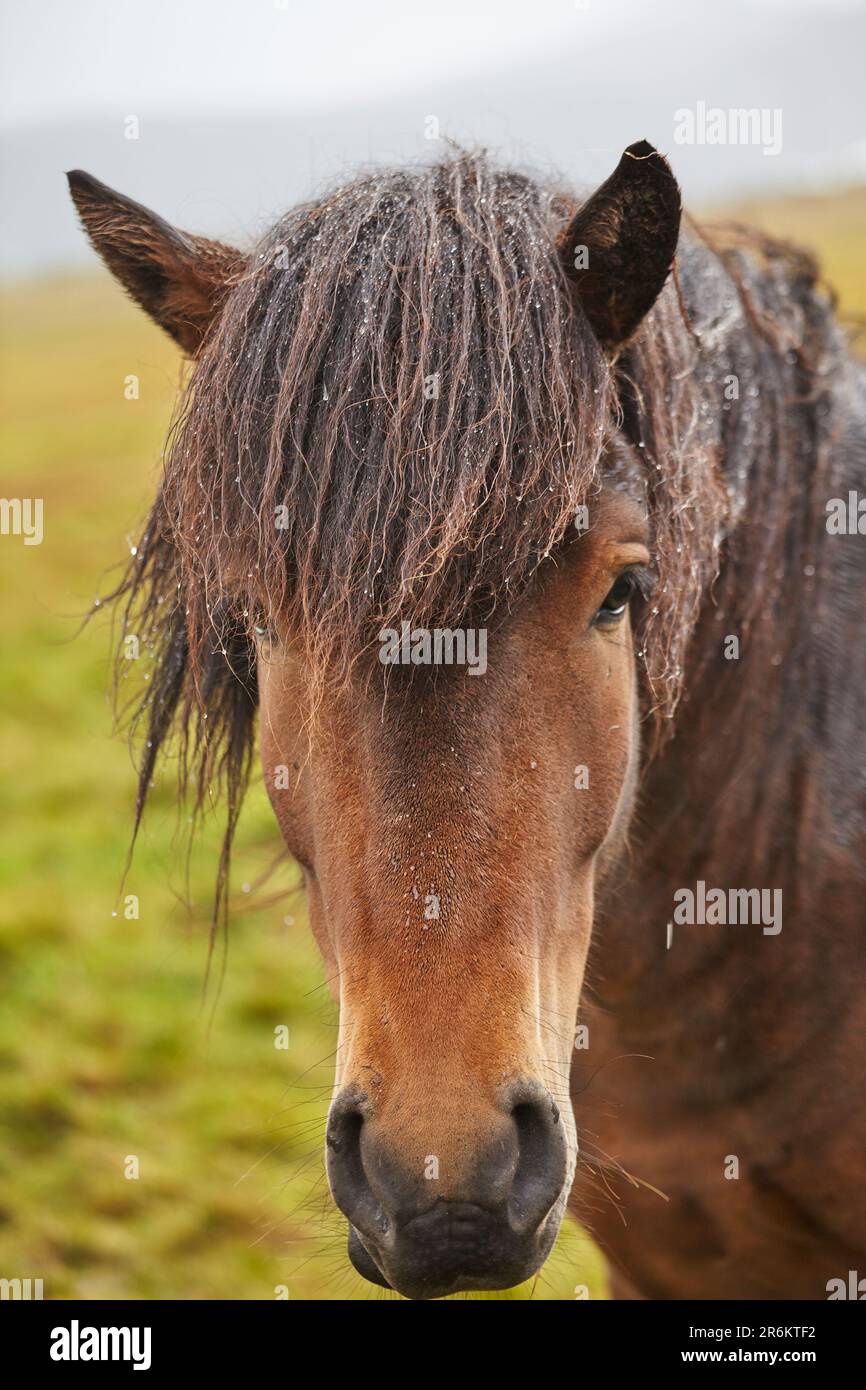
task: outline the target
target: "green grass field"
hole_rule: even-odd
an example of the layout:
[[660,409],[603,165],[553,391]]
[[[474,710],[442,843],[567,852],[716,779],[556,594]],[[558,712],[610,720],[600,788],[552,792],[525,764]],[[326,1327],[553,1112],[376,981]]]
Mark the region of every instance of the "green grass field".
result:
[[[207,826],[186,870],[182,844],[187,812],[175,805],[170,775],[158,784],[126,888],[140,900],[139,918],[128,921],[118,897],[131,820],[135,776],[126,741],[111,733],[109,623],[97,620],[76,636],[81,618],[125,554],[151,497],[180,370],[174,350],[104,276],[8,288],[2,294],[2,496],[44,498],[44,542],[29,548],[16,536],[0,536],[0,579],[4,600],[2,768],[3,828],[0,849],[0,1277],[42,1278],[46,1298],[273,1298],[282,1286],[292,1299],[387,1298],[353,1273],[345,1255],[345,1230],[327,1195],[321,1150],[335,1043],[335,1018],[290,866],[256,889],[279,846],[263,791],[253,788],[239,832],[228,952],[223,982],[202,1001],[218,824]],[[861,249],[866,193],[789,218],[787,208],[761,210],[761,221],[823,249],[848,310],[866,311],[866,278],[853,236]],[[540,1277],[504,1298],[570,1299],[581,1283],[597,1298],[606,1294],[600,1260],[587,1238],[570,1224]],[[125,379],[139,377],[139,400],[125,399]],[[289,1048],[275,1047],[275,1029],[288,1028]],[[133,1158],[140,1176],[126,1176]]]

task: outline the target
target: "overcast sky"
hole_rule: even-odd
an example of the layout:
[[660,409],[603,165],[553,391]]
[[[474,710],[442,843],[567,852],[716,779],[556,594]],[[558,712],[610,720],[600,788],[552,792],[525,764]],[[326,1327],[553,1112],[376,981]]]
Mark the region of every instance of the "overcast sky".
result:
[[[407,91],[437,75],[459,77],[491,70],[578,43],[588,48],[603,37],[618,33],[630,43],[645,35],[647,63],[653,61],[652,38],[661,6],[654,0],[3,0],[2,121],[6,127],[68,117],[97,115],[122,109],[137,113],[186,113],[199,110],[310,109]],[[778,14],[780,51],[785,46],[786,17],[798,10],[812,15],[818,25],[829,12],[863,9],[863,0],[750,0],[747,9]],[[730,12],[732,26],[742,25],[743,7],[726,0],[682,0],[684,24],[702,9]]]
[[[442,149],[428,134],[428,116],[441,120],[441,134],[466,146],[483,145],[506,162],[552,175],[574,190],[588,189],[608,175],[626,144],[645,137],[670,155],[689,205],[703,207],[750,193],[796,191],[866,180],[866,129],[863,58],[866,47],[866,0],[0,0],[0,275],[19,275],[93,262],[68,203],[63,170],[80,166],[190,229],[249,242],[290,205],[350,176],[361,165],[427,159]],[[770,156],[755,143],[679,142],[675,112],[701,104],[722,109],[755,108],[781,112],[779,148]],[[127,117],[138,120],[134,139],[128,136]]]
[[2,117],[7,124],[46,120],[58,115],[100,114],[121,106],[136,111],[184,113],[198,109],[257,109],[326,106],[407,89],[420,79],[443,72],[458,76],[547,49],[578,29],[593,31],[623,22],[624,13],[637,7],[598,0],[585,11],[570,0],[504,0],[473,4],[471,0],[435,0],[414,5],[408,0],[174,0],[39,0],[33,4],[7,2]]

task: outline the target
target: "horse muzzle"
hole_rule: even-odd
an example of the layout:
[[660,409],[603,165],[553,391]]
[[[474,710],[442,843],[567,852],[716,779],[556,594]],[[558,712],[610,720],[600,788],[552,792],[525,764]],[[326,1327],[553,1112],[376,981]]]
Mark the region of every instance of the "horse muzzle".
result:
[[442,1174],[435,1152],[407,1159],[407,1145],[388,1138],[388,1127],[378,1120],[367,1096],[352,1087],[342,1090],[331,1105],[326,1136],[328,1177],[335,1202],[350,1222],[349,1255],[354,1267],[368,1280],[414,1299],[436,1299],[459,1291],[509,1288],[532,1276],[547,1257],[557,1232],[567,1196],[568,1146],[560,1113],[546,1089],[535,1081],[521,1080],[505,1089],[483,1135],[450,1136]]

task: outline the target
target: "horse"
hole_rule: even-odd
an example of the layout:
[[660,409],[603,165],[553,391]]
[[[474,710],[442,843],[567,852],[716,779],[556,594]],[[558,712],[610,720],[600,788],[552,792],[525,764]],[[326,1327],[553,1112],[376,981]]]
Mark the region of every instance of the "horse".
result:
[[628,147],[611,176],[587,198],[458,147],[430,163],[370,172],[290,211],[248,252],[185,232],[79,170],[67,178],[85,233],[119,283],[191,359],[157,497],[114,602],[148,654],[150,676],[133,716],[143,735],[135,829],[162,750],[176,747],[180,791],[199,810],[222,792],[227,810],[213,921],[225,924],[232,835],[257,754],[285,847],[302,868],[311,922],[340,1017],[325,1149],[330,1193],[348,1223],[348,1258],[365,1279],[414,1300],[516,1286],[542,1268],[569,1207],[605,1253],[616,1298],[819,1299],[866,1260],[864,1171],[866,646],[863,637],[866,383],[809,254],[738,226],[711,232],[681,214],[681,192],[667,159],[644,140]]

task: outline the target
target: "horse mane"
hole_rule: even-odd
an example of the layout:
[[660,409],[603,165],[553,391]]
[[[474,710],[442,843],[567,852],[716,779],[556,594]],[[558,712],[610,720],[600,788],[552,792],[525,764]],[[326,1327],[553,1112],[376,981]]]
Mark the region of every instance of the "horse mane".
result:
[[[252,760],[257,692],[252,626],[258,612],[288,624],[321,681],[352,681],[380,630],[407,618],[415,625],[457,627],[473,614],[485,619],[516,604],[604,479],[605,448],[620,428],[634,444],[653,535],[658,587],[641,615],[637,634],[651,744],[661,745],[683,687],[688,643],[715,575],[737,484],[724,474],[724,455],[753,470],[773,448],[775,417],[708,407],[708,361],[682,279],[674,277],[617,365],[608,365],[567,285],[554,243],[574,204],[531,178],[498,169],[482,155],[457,152],[438,164],[366,176],[286,215],[256,248],[195,365],[170,435],[162,485],[127,573],[112,597],[121,603],[123,634],[136,633],[147,656],[146,678],[123,705],[143,743],[135,823],[137,831],[160,752],[176,740],[179,787],[199,812],[224,789],[228,817],[216,901],[224,907],[230,848]],[[762,332],[759,274],[694,241],[679,269],[714,265],[721,303],[735,306],[758,373],[781,352]]]

